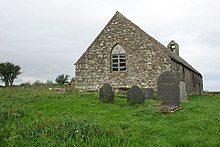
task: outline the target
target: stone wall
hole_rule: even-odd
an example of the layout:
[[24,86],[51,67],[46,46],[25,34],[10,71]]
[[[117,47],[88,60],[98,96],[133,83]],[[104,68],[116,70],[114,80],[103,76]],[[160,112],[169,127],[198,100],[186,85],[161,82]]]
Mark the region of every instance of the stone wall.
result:
[[[118,89],[126,89],[130,88],[135,85],[136,85],[142,88],[150,88],[157,89],[157,80],[161,73],[171,70],[175,72],[180,81],[184,81],[186,83],[187,93],[189,94],[196,93],[200,93],[202,90],[202,78],[199,74],[194,72],[191,68],[186,66],[189,64],[184,61],[184,65],[178,62],[184,60],[179,57],[173,55],[168,49],[146,33],[137,26],[127,19],[124,16],[117,12],[106,26],[76,63],[75,66],[76,70],[75,76],[76,80],[75,85],[76,89],[89,90],[97,90],[105,83],[109,83],[113,88]],[[111,71],[111,54],[113,48],[116,44],[120,44],[126,52],[126,67],[126,71]],[[175,57],[177,60],[172,59]]]
[[203,89],[203,85],[202,76],[197,73],[193,72],[192,70],[185,66],[179,63],[174,60],[171,60],[172,65],[171,68],[172,66],[172,71],[176,74],[179,80],[184,82],[186,84],[186,88],[187,94],[200,93],[202,93]]
[[[107,83],[111,84],[115,88],[129,88],[134,85],[137,85],[144,88],[156,88],[157,79],[162,72],[171,69],[170,59],[165,50],[161,47],[162,45],[139,28],[120,14],[116,14],[107,25],[78,61],[77,60],[76,67],[76,89],[93,90],[97,90],[103,83]],[[113,48],[117,43],[121,44],[126,51],[127,59],[127,70],[123,72],[115,72],[111,71],[111,52]]]

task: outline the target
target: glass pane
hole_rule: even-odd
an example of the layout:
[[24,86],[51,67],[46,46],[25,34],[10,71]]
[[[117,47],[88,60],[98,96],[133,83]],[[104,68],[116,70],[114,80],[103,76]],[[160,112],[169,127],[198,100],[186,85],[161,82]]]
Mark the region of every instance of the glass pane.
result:
[[125,71],[126,69],[126,67],[122,67],[124,68],[120,68],[120,71]]
[[120,59],[120,62],[126,62],[126,60],[124,59]]
[[118,58],[118,55],[117,54],[115,55],[116,54],[112,55],[112,58]]
[[118,67],[118,64],[114,64],[111,66],[115,67]]
[[115,71],[118,71],[118,68],[114,68],[111,70]]
[[124,58],[125,60],[126,55],[124,54],[120,54],[120,58]]
[[113,59],[112,62],[114,63],[118,63],[118,59]]
[[120,63],[120,67],[125,66],[126,66],[126,63]]

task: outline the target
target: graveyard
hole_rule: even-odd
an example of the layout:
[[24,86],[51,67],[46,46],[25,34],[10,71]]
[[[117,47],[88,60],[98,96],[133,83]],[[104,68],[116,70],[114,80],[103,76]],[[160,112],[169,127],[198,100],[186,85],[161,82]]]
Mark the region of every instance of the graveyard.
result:
[[[109,90],[110,102],[106,99],[100,99],[103,95],[98,92],[92,92],[68,91],[65,92],[51,91],[46,87],[13,87],[9,88],[4,88],[0,89],[0,105],[1,109],[0,118],[0,146],[91,146],[219,146],[220,142],[219,138],[220,134],[220,95],[209,94],[191,95],[187,97],[187,101],[183,101],[177,102],[182,108],[172,113],[163,113],[156,109],[158,105],[157,95],[153,94],[151,98],[143,100],[143,94],[138,94],[133,91],[140,90],[136,87],[132,88],[128,95],[115,91],[114,93],[106,87],[105,91]],[[134,95],[141,98],[137,100],[133,99]]]

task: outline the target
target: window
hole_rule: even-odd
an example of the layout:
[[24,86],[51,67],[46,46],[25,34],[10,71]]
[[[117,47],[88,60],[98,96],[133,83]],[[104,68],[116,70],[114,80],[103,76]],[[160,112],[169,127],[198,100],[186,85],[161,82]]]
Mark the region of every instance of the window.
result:
[[112,71],[126,71],[126,53],[122,46],[120,44],[116,44],[118,45],[115,45],[112,51]]

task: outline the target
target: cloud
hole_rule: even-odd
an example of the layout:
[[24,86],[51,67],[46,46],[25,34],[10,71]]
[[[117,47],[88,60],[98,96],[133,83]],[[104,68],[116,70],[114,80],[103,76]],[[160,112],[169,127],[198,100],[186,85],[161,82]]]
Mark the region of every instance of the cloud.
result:
[[73,65],[108,22],[117,10],[157,40],[166,46],[173,38],[180,46],[180,55],[190,64],[203,74],[204,80],[204,89],[211,90],[218,90],[218,76],[220,72],[219,50],[220,44],[218,40],[220,37],[220,10],[218,7],[220,4],[220,0],[197,0],[193,1],[189,0],[171,0],[167,1],[161,0],[152,0],[148,1],[142,0],[137,1],[129,0],[93,0],[89,1],[83,0],[67,0],[63,1],[59,0],[17,0],[0,0],[0,62],[7,61],[11,61],[21,66],[23,73],[18,81],[33,81],[38,80],[45,81],[49,79],[54,80],[57,75],[64,73],[74,76],[74,65]]

